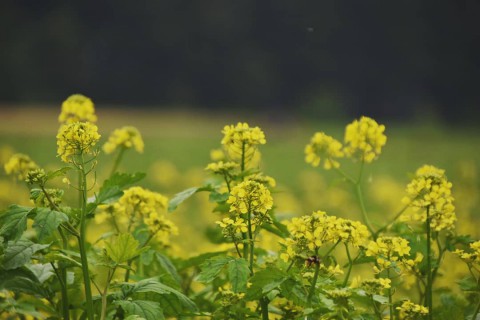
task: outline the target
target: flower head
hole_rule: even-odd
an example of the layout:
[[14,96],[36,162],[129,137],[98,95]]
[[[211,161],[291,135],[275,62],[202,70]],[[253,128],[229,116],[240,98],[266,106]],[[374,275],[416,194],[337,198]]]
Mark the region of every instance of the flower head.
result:
[[113,153],[118,147],[126,149],[134,148],[137,152],[142,153],[144,149],[144,143],[141,135],[137,128],[130,126],[126,126],[119,129],[115,129],[111,134],[107,142],[103,145],[103,149],[106,154]]
[[346,156],[358,159],[369,163],[376,159],[381,152],[382,147],[386,144],[387,137],[384,133],[385,129],[385,125],[380,125],[374,120],[368,117],[362,116],[359,120],[355,120],[346,127],[345,134],[345,146],[344,151]]
[[429,211],[430,225],[434,230],[439,231],[446,229],[453,229],[456,219],[455,208],[453,203],[454,199],[451,193],[452,184],[447,179],[444,171],[433,166],[428,165],[424,165],[416,171],[415,178],[408,184],[406,189],[407,195],[402,201],[413,209],[413,214],[404,214],[401,220],[408,221],[418,221],[425,222],[427,218],[427,210]]
[[62,109],[58,119],[61,124],[68,124],[76,122],[97,122],[97,117],[95,114],[95,109],[92,100],[85,96],[80,94],[75,94],[68,97],[62,104]]
[[13,175],[19,180],[25,180],[29,172],[38,168],[37,164],[27,155],[18,153],[11,156],[9,160],[5,163],[4,168],[7,175]]
[[273,207],[273,199],[268,189],[262,184],[252,180],[247,180],[233,187],[227,202],[230,206],[230,212],[239,215],[250,213],[254,215],[253,222],[254,222],[258,219],[268,219],[267,212]]
[[322,159],[323,157],[324,161],[323,165],[326,170],[333,168],[337,168],[340,166],[339,162],[334,159],[339,158],[345,156],[342,150],[342,144],[331,136],[329,136],[322,132],[317,132],[311,139],[310,143],[305,147],[305,161],[312,164],[312,166],[316,167],[320,165]]
[[228,162],[218,161],[220,162],[215,162],[208,164],[206,168],[204,169],[210,171],[216,174],[225,174],[236,168],[240,167],[237,163],[233,162]]
[[420,316],[424,316],[428,314],[428,310],[426,307],[419,305],[415,304],[412,302],[408,300],[407,300],[402,303],[402,305],[396,308],[399,312],[400,319],[405,320],[411,320],[416,319]]
[[474,263],[478,265],[480,265],[480,240],[469,244],[470,249],[466,252],[463,250],[458,249],[453,253],[455,253],[463,260],[467,263],[469,264]]
[[100,138],[97,127],[95,124],[88,122],[75,122],[61,126],[57,135],[57,153],[65,163],[71,162],[71,157],[79,155],[92,153],[94,147]]
[[239,123],[236,126],[230,125],[225,126],[222,132],[224,136],[221,142],[228,156],[234,161],[239,161],[243,159],[246,163],[252,160],[258,145],[266,143],[265,134],[259,127],[251,127],[246,123]]
[[368,245],[366,253],[367,256],[371,256],[376,258],[376,265],[373,269],[378,273],[384,270],[391,269],[395,270],[397,273],[401,273],[404,269],[409,270],[416,264],[422,260],[422,256],[420,255],[414,260],[410,259],[410,251],[411,249],[407,240],[403,238],[399,237],[384,236],[376,239],[376,241],[371,241]]

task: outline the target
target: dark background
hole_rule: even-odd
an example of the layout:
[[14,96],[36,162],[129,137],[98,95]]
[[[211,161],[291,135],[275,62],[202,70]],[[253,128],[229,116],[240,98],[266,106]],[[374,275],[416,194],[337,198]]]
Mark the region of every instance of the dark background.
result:
[[342,0],[291,1],[281,0],[232,1],[224,0],[183,1],[179,0],[98,1],[2,0],[0,6],[0,103],[57,103],[73,93],[83,93],[98,103],[138,107],[187,106],[208,109],[241,108],[245,110],[260,110],[282,116],[292,113],[304,116],[338,117],[363,114],[386,118],[411,119],[433,114],[447,122],[474,122],[480,120],[480,0],[404,0],[400,1]]

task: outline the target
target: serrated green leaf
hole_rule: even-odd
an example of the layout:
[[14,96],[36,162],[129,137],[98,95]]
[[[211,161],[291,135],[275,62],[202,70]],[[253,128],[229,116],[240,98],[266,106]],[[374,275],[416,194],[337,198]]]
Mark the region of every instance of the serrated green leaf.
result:
[[197,281],[205,283],[209,283],[215,279],[221,271],[224,266],[234,259],[234,258],[227,256],[216,256],[205,261],[201,266],[201,271],[197,278]]
[[294,304],[301,305],[305,304],[307,301],[307,294],[304,288],[301,283],[296,280],[292,278],[289,278],[282,282],[280,286],[280,290],[283,296],[287,299],[291,300]]
[[373,295],[372,297],[374,301],[379,302],[381,304],[388,304],[389,302],[389,301],[388,297],[383,296],[379,295]]
[[152,278],[153,279],[145,279],[133,284],[128,283],[122,284],[122,291],[125,297],[130,297],[134,299],[140,299],[159,302],[166,315],[178,315],[186,310],[192,312],[197,310],[195,303],[183,294],[176,290],[161,283],[157,280]]
[[105,242],[107,256],[113,261],[119,264],[129,261],[148,249],[149,247],[139,248],[139,243],[131,234],[127,233],[123,233],[115,237],[110,238],[108,242]]
[[34,208],[30,207],[26,207],[15,205],[11,205],[7,210],[0,215],[0,235],[9,240],[18,240],[22,235],[26,228],[27,224],[27,218],[32,212]]
[[51,278],[54,274],[54,270],[51,264],[47,263],[49,264],[33,264],[26,267],[35,275],[39,282],[43,284],[46,281]]
[[210,252],[198,255],[185,260],[178,263],[179,265],[178,270],[181,271],[194,266],[198,266],[202,264],[207,260],[211,258],[216,256],[223,255],[227,252],[225,251],[220,251],[218,252]]
[[279,288],[281,284],[289,278],[286,273],[273,266],[268,266],[268,267],[255,273],[255,274],[250,281],[253,284],[247,290],[247,298],[250,300],[254,300],[259,299],[270,291],[274,289]]
[[26,263],[29,262],[33,254],[37,252],[50,246],[49,244],[43,245],[34,243],[29,240],[25,239],[19,239],[17,242],[9,241],[4,253],[3,262],[3,267],[8,270],[14,269],[22,266]]
[[63,167],[59,169],[54,171],[48,172],[46,175],[46,179],[47,181],[60,176],[64,176],[67,172],[73,169],[72,167]]
[[40,241],[51,235],[52,233],[56,231],[59,225],[64,222],[68,221],[68,217],[65,213],[49,209],[50,208],[36,208],[37,213],[34,219],[33,227],[37,232],[37,236]]
[[175,210],[178,206],[180,204],[189,198],[193,195],[198,192],[205,191],[214,191],[214,188],[210,185],[206,185],[208,186],[197,187],[193,187],[180,192],[174,195],[174,197],[169,201],[168,212],[171,212]]
[[123,194],[122,190],[131,185],[139,181],[145,177],[146,173],[136,173],[132,174],[122,173],[115,173],[112,177],[106,180],[100,190],[96,198],[95,202],[97,205],[102,204],[109,203],[116,200]]
[[247,261],[241,258],[236,258],[228,262],[228,273],[230,282],[232,286],[232,290],[237,293],[246,291],[246,287],[248,278],[250,272]]
[[209,201],[212,202],[223,202],[227,200],[229,196],[229,193],[220,193],[216,191],[212,191],[209,196]]
[[176,268],[175,267],[168,257],[165,256],[160,253],[156,252],[155,256],[158,263],[161,268],[174,282],[176,286],[180,286],[181,280],[181,278],[177,272]]
[[129,301],[123,301],[115,301],[114,303],[122,308],[127,315],[136,315],[141,317],[147,320],[152,320],[165,319],[162,310],[158,304],[154,302],[150,301],[139,300]]
[[18,292],[45,297],[48,295],[41,286],[40,282],[32,271],[24,267],[16,268],[17,269],[8,270],[0,268],[0,290],[4,289],[9,291]]

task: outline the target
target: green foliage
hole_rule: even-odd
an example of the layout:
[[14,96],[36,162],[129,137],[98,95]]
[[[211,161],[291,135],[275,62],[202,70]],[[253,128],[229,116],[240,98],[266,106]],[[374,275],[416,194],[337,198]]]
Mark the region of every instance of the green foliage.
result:
[[120,197],[123,193],[124,189],[134,184],[143,179],[147,175],[144,173],[136,173],[132,174],[124,173],[120,173],[116,172],[109,179],[105,180],[98,194],[96,195],[95,202],[96,205],[102,204],[106,204],[114,201]]
[[146,320],[158,320],[165,319],[162,310],[158,304],[158,303],[152,301],[136,300],[131,301],[127,300],[120,300],[113,303],[121,307],[127,316],[138,316]]
[[107,256],[114,262],[119,265],[128,261],[136,257],[149,248],[147,247],[139,248],[139,242],[130,234],[125,233],[109,239],[111,240],[105,242]]
[[214,190],[212,186],[210,185],[205,185],[207,186],[189,188],[185,190],[174,195],[174,196],[169,202],[168,211],[171,212],[175,210],[178,206],[180,204],[195,194],[199,192],[206,191],[212,191]]
[[60,224],[68,221],[68,217],[65,213],[53,210],[46,208],[36,208],[36,215],[34,221],[33,228],[36,229],[39,242],[46,238],[52,235],[52,233],[56,231]]
[[8,240],[17,240],[21,237],[27,226],[27,218],[31,215],[34,210],[34,208],[15,205],[11,205],[7,210],[0,215],[0,236],[1,236]]
[[27,239],[23,238],[16,241],[9,241],[5,249],[4,254],[2,260],[2,265],[4,269],[8,270],[15,269],[24,265],[31,260],[32,256],[37,252],[44,249],[49,247],[48,243],[44,245],[40,244],[37,244]]

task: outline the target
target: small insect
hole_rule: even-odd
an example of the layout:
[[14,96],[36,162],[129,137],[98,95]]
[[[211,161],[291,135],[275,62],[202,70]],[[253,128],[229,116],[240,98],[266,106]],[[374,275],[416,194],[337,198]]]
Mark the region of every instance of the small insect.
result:
[[305,261],[305,266],[309,268],[310,267],[315,264],[319,264],[320,262],[320,261],[319,257],[315,256],[312,256],[308,257]]

